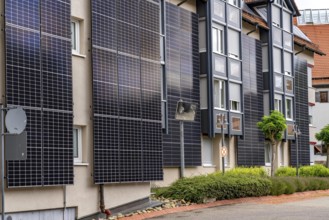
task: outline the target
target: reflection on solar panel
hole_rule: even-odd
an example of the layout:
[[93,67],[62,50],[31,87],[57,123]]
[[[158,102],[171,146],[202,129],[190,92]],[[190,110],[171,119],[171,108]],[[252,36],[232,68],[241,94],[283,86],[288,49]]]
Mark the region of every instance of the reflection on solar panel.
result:
[[[164,166],[180,166],[180,140],[179,123],[175,118],[175,114],[177,102],[182,99],[186,102],[196,103],[199,107],[199,62],[198,39],[198,16],[190,12],[169,3],[166,6],[166,55],[167,92],[168,112],[168,128],[169,134],[163,135]],[[195,122],[184,122],[185,159],[185,166],[196,166],[201,165],[200,113],[199,108],[196,112]]]
[[73,147],[72,126],[73,122],[72,105],[71,49],[70,34],[70,1],[31,0],[27,1],[13,0],[5,0],[6,33],[6,97],[8,106],[22,105],[26,110],[28,119],[27,129],[28,138],[27,161],[8,161],[7,172],[8,187],[16,187],[73,184]]
[[93,91],[94,131],[94,182],[98,184],[105,183],[162,180],[162,138],[161,115],[161,67],[159,58],[160,52],[159,18],[160,16],[159,1],[151,1],[147,0],[133,1],[112,0],[108,1],[92,0],[92,45]]

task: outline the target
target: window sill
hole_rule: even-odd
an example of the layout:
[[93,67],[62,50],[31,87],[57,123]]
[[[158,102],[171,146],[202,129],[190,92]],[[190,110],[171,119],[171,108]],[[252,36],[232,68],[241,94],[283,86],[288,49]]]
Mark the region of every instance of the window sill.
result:
[[76,163],[75,161],[74,166],[89,166],[89,163],[77,162]]
[[217,166],[215,165],[203,165],[203,168],[215,168]]
[[72,56],[74,56],[82,58],[86,58],[86,55],[81,54],[74,52],[72,52]]

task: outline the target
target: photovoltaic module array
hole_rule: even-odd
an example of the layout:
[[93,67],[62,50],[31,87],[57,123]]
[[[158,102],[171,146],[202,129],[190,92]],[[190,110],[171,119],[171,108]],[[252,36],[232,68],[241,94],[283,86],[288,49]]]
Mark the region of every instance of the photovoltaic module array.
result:
[[48,0],[31,0],[27,1],[15,0],[5,0],[5,12],[6,26],[5,30],[6,44],[6,106],[23,106],[27,115],[27,126],[26,130],[28,135],[27,156],[27,161],[7,161],[7,175],[8,187],[19,187],[73,184],[73,134],[72,91],[71,58],[70,1]]
[[237,150],[237,164],[240,166],[262,166],[265,164],[264,155],[264,136],[257,126],[257,122],[260,121],[263,116],[263,85],[262,62],[262,47],[261,42],[245,35],[242,35],[243,78],[244,108],[245,123],[244,124],[244,139],[237,138],[238,145]]
[[90,3],[92,7],[92,53],[93,85],[94,163],[94,180],[95,184],[122,182],[134,182],[156,180],[162,180],[163,176],[162,165],[162,135],[161,112],[161,76],[160,53],[160,6],[158,0],[138,0],[134,1],[112,0],[105,1],[99,0],[94,0]]
[[166,2],[166,68],[167,92],[168,114],[168,128],[169,134],[163,134],[164,165],[170,167],[176,167],[180,165],[180,136],[179,121],[175,120],[175,115],[177,102],[181,99],[184,101],[197,104],[198,108],[194,122],[184,122],[185,166],[197,166],[201,165],[201,129],[199,105],[199,63],[198,30],[198,16],[195,14]]
[[[307,62],[306,60],[295,58],[294,62],[295,78],[295,91],[296,113],[296,123],[299,127],[301,133],[298,137],[298,148],[299,164],[306,165],[310,164],[310,157],[309,134],[309,121],[308,114],[309,116],[308,89]],[[296,151],[297,149],[296,142],[292,142],[291,147],[290,160],[292,165],[296,165],[297,160],[296,159]]]

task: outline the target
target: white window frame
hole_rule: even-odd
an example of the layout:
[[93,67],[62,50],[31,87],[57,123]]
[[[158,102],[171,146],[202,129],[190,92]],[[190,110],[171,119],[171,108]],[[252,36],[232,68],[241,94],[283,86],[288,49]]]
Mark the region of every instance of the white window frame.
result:
[[[282,99],[276,98],[274,100],[274,107],[275,109],[273,110],[276,110],[282,113]],[[277,102],[277,106],[276,104]]]
[[[214,79],[214,85],[216,81],[218,82],[219,86],[217,93],[218,93],[218,102],[219,106],[213,106],[217,109],[225,110],[226,108],[225,109],[226,103],[226,85],[225,80],[219,79]],[[215,105],[217,103],[215,99],[214,102]],[[224,95],[222,95],[222,90],[224,93]],[[216,97],[217,96],[214,96],[214,100]],[[216,94],[215,91],[214,93]],[[223,96],[223,101],[222,99]],[[215,86],[214,87],[215,89]]]
[[[286,115],[286,119],[289,120],[293,120],[293,114],[294,116],[293,111],[293,99],[289,97],[286,97],[286,104],[285,102],[286,106],[285,106],[286,108],[286,112],[285,110]],[[289,118],[288,115],[288,105],[290,109],[291,116]],[[288,100],[290,101],[290,105],[289,105],[288,104]]]
[[280,166],[284,166],[284,145],[282,142],[279,147],[280,153]]
[[[72,53],[75,54],[80,54],[80,21],[76,19],[71,19],[71,34],[72,36],[75,32],[75,36],[73,37],[71,36],[72,49]],[[74,24],[74,33],[72,29],[72,28],[72,24]],[[75,46],[77,48],[74,48],[74,44]]]
[[213,48],[212,48],[214,53],[223,54],[224,54],[224,31],[223,29],[219,27],[213,26],[212,29],[212,38]]
[[[264,148],[265,166],[271,166],[272,154],[272,145],[268,142],[266,142]],[[268,160],[270,161],[266,161],[266,158],[270,159]],[[268,150],[265,149],[268,148]],[[268,153],[268,155],[265,154]]]
[[[230,100],[230,110],[234,112],[240,112],[241,110],[240,106],[240,102],[236,100]],[[237,109],[233,109],[233,102],[236,102],[237,106]]]
[[[82,128],[77,126],[74,126],[73,128],[73,132],[77,132],[77,148],[78,157],[74,157],[74,163],[82,163]],[[74,149],[76,146],[73,146]]]
[[[213,166],[213,148],[214,146],[213,139],[212,139],[207,136],[202,136],[202,165],[205,166]],[[206,142],[207,140],[210,144],[211,145],[207,152],[209,152],[210,149],[210,155],[206,155],[206,149],[204,148],[209,147],[205,144]],[[210,156],[210,158],[207,158],[206,160],[206,156]]]

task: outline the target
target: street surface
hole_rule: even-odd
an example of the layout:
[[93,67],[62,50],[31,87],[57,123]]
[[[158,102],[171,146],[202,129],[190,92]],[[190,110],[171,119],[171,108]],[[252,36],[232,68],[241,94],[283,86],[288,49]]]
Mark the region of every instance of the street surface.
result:
[[157,217],[150,219],[167,220],[177,219],[184,220],[182,219],[195,220],[212,220],[216,219],[225,220],[329,220],[329,196],[324,196],[295,202],[289,202],[278,204],[272,204],[246,203],[230,205],[225,205],[216,207],[200,209],[186,212],[180,212]]

